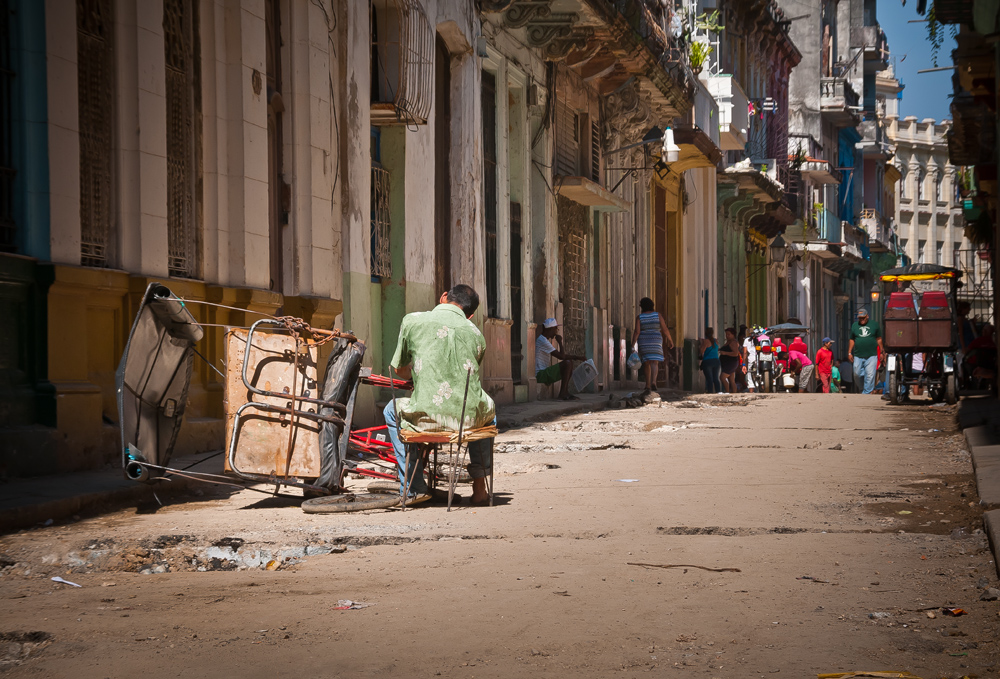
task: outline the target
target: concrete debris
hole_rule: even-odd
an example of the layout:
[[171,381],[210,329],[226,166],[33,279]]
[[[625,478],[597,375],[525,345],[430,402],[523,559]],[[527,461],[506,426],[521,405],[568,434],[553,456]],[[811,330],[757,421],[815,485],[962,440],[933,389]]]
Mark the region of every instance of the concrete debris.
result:
[[12,632],[0,632],[0,671],[20,664],[49,644],[52,639],[52,635],[46,632],[38,631],[27,632],[16,631]]
[[1000,600],[1000,589],[994,588],[986,588],[980,597],[980,601],[995,601]]

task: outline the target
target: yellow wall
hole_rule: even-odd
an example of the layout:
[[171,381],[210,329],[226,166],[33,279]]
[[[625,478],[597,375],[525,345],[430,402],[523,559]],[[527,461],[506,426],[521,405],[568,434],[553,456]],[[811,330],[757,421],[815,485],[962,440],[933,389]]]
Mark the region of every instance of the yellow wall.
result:
[[[159,281],[180,297],[192,302],[188,307],[199,323],[245,326],[262,317],[256,313],[294,315],[319,328],[332,328],[335,317],[343,311],[341,300],[301,297],[286,297],[271,291],[209,285],[199,282],[133,276],[124,272],[58,265],[54,267],[54,281],[48,292],[48,376],[56,391],[57,423],[45,445],[56,446],[59,472],[98,467],[119,460],[120,446],[114,376],[136,313],[148,284]],[[173,455],[179,456],[223,447],[223,385],[218,373],[196,357],[184,423]],[[208,326],[197,350],[218,369],[224,372],[224,327]],[[201,305],[200,300],[235,307],[230,309]]]

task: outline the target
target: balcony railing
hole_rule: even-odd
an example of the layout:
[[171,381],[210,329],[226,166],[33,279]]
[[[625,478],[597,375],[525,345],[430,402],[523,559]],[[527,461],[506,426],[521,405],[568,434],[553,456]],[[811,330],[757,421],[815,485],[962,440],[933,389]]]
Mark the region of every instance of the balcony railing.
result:
[[861,227],[868,233],[871,246],[874,251],[884,251],[889,249],[892,244],[894,233],[888,222],[881,214],[878,210],[871,208],[864,208],[861,213]]
[[837,126],[851,126],[856,125],[859,97],[851,85],[845,78],[837,77],[822,77],[820,81],[820,101],[822,113],[828,116]]
[[825,107],[834,107],[857,106],[859,102],[859,96],[854,90],[850,83],[844,78],[834,77],[823,77],[820,82],[821,86],[821,106]]
[[832,243],[840,243],[842,239],[841,221],[838,216],[827,209],[823,207],[818,213],[817,218],[819,235],[819,239],[825,241]]

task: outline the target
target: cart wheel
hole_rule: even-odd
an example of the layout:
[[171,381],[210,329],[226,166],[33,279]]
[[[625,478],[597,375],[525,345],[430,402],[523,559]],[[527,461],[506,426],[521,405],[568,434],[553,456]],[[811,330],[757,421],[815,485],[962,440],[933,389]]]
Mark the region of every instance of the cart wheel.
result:
[[305,513],[316,514],[349,512],[389,508],[399,503],[398,490],[397,495],[371,494],[364,494],[356,495],[352,494],[334,495],[309,499],[303,502],[301,506]]
[[945,401],[950,405],[954,405],[958,400],[958,391],[955,373],[948,373],[945,379],[944,396]]
[[900,405],[899,382],[899,378],[898,371],[894,371],[888,375],[888,399],[890,404],[895,405]]
[[400,491],[399,489],[400,483],[397,481],[375,481],[368,484],[367,489],[370,494],[394,494],[398,496]]
[[763,378],[763,391],[766,393],[772,393],[773,391],[772,377],[770,372],[765,372]]

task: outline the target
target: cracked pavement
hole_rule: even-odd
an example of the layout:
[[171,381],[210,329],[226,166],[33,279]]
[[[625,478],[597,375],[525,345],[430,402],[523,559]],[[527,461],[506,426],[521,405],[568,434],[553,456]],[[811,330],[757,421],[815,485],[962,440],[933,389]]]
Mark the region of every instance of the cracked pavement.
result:
[[[691,398],[634,409],[584,413],[503,431],[497,443],[497,507],[461,506],[449,513],[439,504],[355,514],[305,515],[292,500],[210,486],[159,507],[134,508],[0,537],[0,595],[4,640],[0,669],[12,677],[220,676],[239,669],[239,675],[511,677],[524,676],[813,676],[822,672],[905,669],[920,677],[990,676],[997,672],[1000,603],[979,598],[998,578],[982,527],[968,451],[954,424],[954,409],[921,402],[893,409],[874,397],[812,394]],[[952,618],[944,608],[961,608],[966,614]],[[55,575],[83,587],[52,582]],[[343,601],[374,605],[344,608]]]

